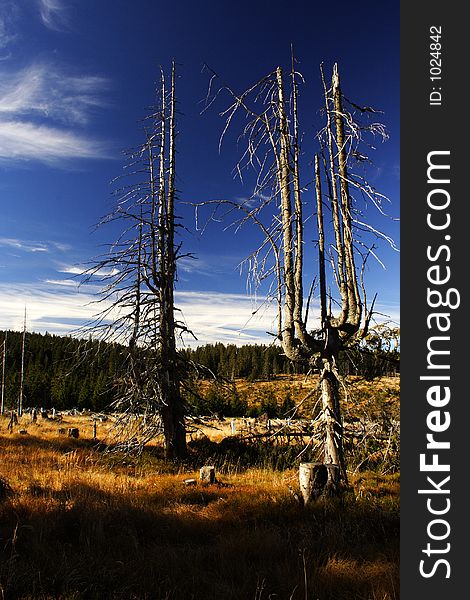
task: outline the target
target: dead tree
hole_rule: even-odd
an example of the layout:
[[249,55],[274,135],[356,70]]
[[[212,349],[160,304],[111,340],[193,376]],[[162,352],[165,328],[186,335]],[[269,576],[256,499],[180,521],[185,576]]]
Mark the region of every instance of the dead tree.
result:
[[[278,306],[276,335],[287,357],[294,362],[304,363],[318,372],[321,401],[322,459],[325,464],[338,465],[337,469],[328,469],[328,473],[338,473],[340,481],[347,482],[343,448],[343,431],[340,406],[340,391],[341,379],[337,366],[339,353],[365,336],[373,311],[373,304],[368,308],[362,278],[365,262],[370,254],[374,254],[374,244],[377,237],[389,238],[360,219],[351,187],[370,199],[381,211],[384,198],[350,167],[352,163],[362,164],[367,158],[359,150],[366,132],[386,137],[384,127],[377,123],[358,124],[353,113],[373,115],[375,111],[352,104],[345,109],[337,64],[333,69],[331,85],[327,86],[322,68],[325,125],[316,138],[319,146],[314,162],[314,174],[303,179],[314,179],[313,194],[301,181],[302,159],[299,126],[298,89],[304,78],[296,71],[293,57],[289,81],[289,95],[282,67],[278,68],[240,94],[225,84],[212,94],[213,82],[219,77],[213,72],[208,97],[208,107],[226,90],[233,103],[221,114],[227,118],[221,141],[239,112],[247,119],[241,135],[246,141],[246,149],[236,167],[240,175],[245,170],[254,170],[255,176],[252,195],[244,202],[220,201],[208,203],[220,219],[221,212],[242,214],[234,222],[237,228],[249,222],[256,224],[264,234],[264,243],[248,257],[249,276],[256,287],[267,280],[272,281],[266,295],[275,300]],[[318,272],[305,299],[306,251],[311,264],[316,260]],[[316,214],[316,249],[308,246],[305,232],[307,218]],[[319,294],[319,317],[314,324],[309,318],[309,309],[316,286]],[[370,233],[374,241],[368,245],[363,238]],[[331,481],[331,488],[336,489],[337,481]]]
[[24,323],[22,335],[22,344],[21,359],[20,382],[20,390],[19,392],[17,409],[19,418],[23,415],[24,388],[24,375],[25,367],[24,369],[25,353],[25,349],[26,327],[26,308],[25,306],[24,317]]
[[2,348],[2,382],[1,391],[0,410],[0,414],[4,415],[5,409],[5,374],[6,364],[7,342],[7,332],[5,331],[3,343]]
[[122,233],[106,254],[98,259],[86,273],[86,281],[94,281],[98,276],[104,284],[100,302],[106,305],[92,325],[96,336],[98,331],[101,340],[127,342],[125,374],[116,382],[117,398],[112,408],[121,415],[116,423],[120,439],[124,440],[119,447],[142,449],[143,445],[158,434],[164,433],[166,459],[179,460],[186,456],[185,406],[181,391],[184,363],[177,349],[177,336],[188,329],[175,318],[174,290],[180,247],[175,241],[175,223],[176,123],[175,64],[172,62],[169,86],[162,68],[155,109],[144,121],[145,141],[137,150],[131,153],[124,180],[126,184],[117,190],[114,210],[101,221],[100,225],[117,222],[124,226]]

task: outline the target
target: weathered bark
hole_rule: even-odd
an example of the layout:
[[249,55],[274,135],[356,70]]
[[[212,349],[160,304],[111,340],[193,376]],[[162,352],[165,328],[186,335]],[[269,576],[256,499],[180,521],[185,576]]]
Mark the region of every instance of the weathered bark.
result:
[[20,379],[20,388],[18,402],[18,416],[21,417],[23,413],[24,377],[24,372],[25,350],[26,325],[26,308],[25,306],[24,319],[24,324],[22,338],[21,366]]
[[289,358],[295,359],[297,355],[294,340],[294,318],[295,294],[293,248],[292,209],[290,178],[289,146],[290,146],[289,134],[285,104],[282,68],[278,67],[276,71],[276,76],[278,96],[279,139],[280,143],[278,175],[281,209],[283,256],[284,302],[284,309],[282,335],[282,342],[284,350]]
[[297,84],[295,76],[294,59],[292,55],[292,69],[291,73],[292,85],[293,140],[292,145],[293,167],[292,171],[294,204],[295,228],[296,233],[295,240],[294,278],[295,298],[293,317],[296,333],[301,340],[304,341],[305,333],[305,326],[302,313],[303,309],[303,209],[302,205],[299,160],[299,143],[298,124],[298,110],[297,106],[298,98]]
[[[337,376],[335,372],[335,360],[334,356],[335,352],[326,351],[322,359],[322,370],[320,376],[320,380],[322,407],[322,416],[324,429],[323,458],[325,464],[329,464],[338,465],[340,470],[339,475],[341,480],[347,484],[347,476],[344,458],[343,447],[343,430],[340,406],[339,391],[339,384]],[[330,330],[330,334],[334,335],[333,331]]]
[[316,189],[317,211],[318,244],[319,264],[320,298],[320,319],[323,331],[326,331],[327,309],[326,277],[325,266],[325,240],[323,216],[323,205],[321,187],[321,183],[318,154],[315,157],[315,183]]
[[164,217],[160,234],[163,238],[163,255],[160,270],[161,287],[160,292],[160,327],[159,334],[160,344],[159,348],[162,366],[162,400],[163,404],[162,415],[164,427],[166,457],[172,460],[185,458],[187,453],[186,440],[186,432],[184,418],[184,402],[181,395],[175,332],[175,324],[174,287],[176,276],[175,235],[175,221],[174,217],[175,203],[175,140],[176,136],[175,115],[176,107],[175,84],[175,65],[173,61],[171,75],[170,110],[168,125],[168,179],[163,213]]
[[[303,214],[300,187],[300,178],[298,156],[297,92],[295,86],[293,92],[293,113],[294,147],[292,147],[285,104],[282,69],[278,67],[276,71],[276,78],[278,93],[279,141],[279,148],[277,162],[277,174],[281,204],[282,240],[282,269],[284,289],[283,301],[284,305],[281,340],[284,351],[288,358],[294,361],[305,359],[308,354],[318,350],[317,343],[307,332],[302,313],[303,309]],[[290,155],[293,154],[293,164],[291,164]],[[292,195],[294,199],[294,211],[292,205]]]
[[[168,395],[166,399],[167,404],[164,404],[161,410],[163,424],[165,443],[165,458],[168,460],[183,460],[187,455],[186,432],[184,417],[184,411],[179,390],[174,386],[167,386],[167,391]],[[174,396],[171,395],[171,389],[173,389]]]
[[[284,90],[283,73],[280,67],[239,95],[223,85],[232,96],[233,104],[227,111],[226,131],[238,110],[243,111],[250,120],[242,132],[250,139],[244,157],[237,166],[260,166],[253,197],[263,197],[266,184],[272,185],[273,194],[254,208],[238,205],[247,215],[241,222],[249,220],[259,226],[266,239],[251,256],[257,267],[258,282],[271,275],[277,278],[276,298],[278,303],[278,336],[285,354],[291,361],[309,365],[312,369],[320,367],[320,383],[324,425],[323,459],[328,475],[328,492],[337,493],[340,483],[347,482],[342,440],[343,434],[340,405],[340,384],[337,366],[340,352],[360,338],[359,330],[362,318],[364,289],[360,290],[356,273],[352,210],[349,182],[370,196],[369,186],[363,186],[348,173],[348,160],[353,148],[352,141],[362,129],[351,124],[350,116],[344,112],[338,67],[334,66],[331,84],[327,85],[322,66],[321,75],[323,84],[326,125],[319,135],[325,172],[320,172],[319,156],[315,156],[315,179],[321,326],[316,331],[308,331],[307,319],[310,300],[315,289],[316,277],[312,282],[304,316],[304,279],[306,272],[304,261],[305,224],[299,161],[300,151],[298,120],[298,99],[296,75],[292,56],[291,77],[291,94],[287,104]],[[275,214],[268,209],[270,224],[262,223],[261,212],[274,199],[279,203]],[[269,149],[265,154],[256,157],[257,149],[267,145]],[[327,266],[331,267],[331,281],[327,281]],[[266,100],[260,112],[259,105],[263,95]],[[322,197],[322,181],[327,183]],[[366,330],[371,316],[365,318]],[[330,290],[335,285],[339,293]],[[250,104],[250,94],[255,101]]]
[[356,275],[351,220],[351,205],[347,170],[346,143],[344,130],[342,98],[338,68],[335,63],[333,72],[332,87],[334,114],[338,160],[338,175],[341,200],[342,234],[344,249],[346,284],[348,300],[348,315],[347,319],[350,333],[355,333],[359,327],[362,315],[362,308],[358,284]]
[[299,483],[304,506],[311,504],[321,496],[328,481],[328,471],[326,467],[323,463],[301,463],[299,466]]
[[214,484],[216,480],[215,467],[210,465],[206,465],[200,468],[200,478],[201,482],[205,485],[209,485]]
[[340,316],[334,321],[340,326],[344,325],[347,319],[349,302],[345,277],[344,266],[344,253],[338,196],[337,182],[335,162],[335,154],[333,146],[333,137],[332,122],[330,102],[328,95],[328,91],[325,80],[322,67],[321,71],[324,89],[326,114],[327,122],[326,129],[329,160],[330,192],[330,201],[331,203],[337,260],[336,274],[342,303]]
[[6,356],[7,348],[6,344],[7,340],[7,332],[5,332],[5,336],[3,341],[2,362],[2,382],[1,391],[0,410],[0,414],[4,415],[5,409],[5,378]]
[[[105,220],[124,219],[132,223],[112,247],[108,257],[89,271],[89,278],[101,270],[113,271],[117,274],[108,276],[108,284],[104,291],[108,298],[112,297],[120,315],[107,329],[109,337],[128,336],[128,371],[118,383],[121,392],[113,407],[123,416],[118,419],[118,433],[132,442],[127,445],[131,451],[140,451],[147,442],[163,431],[167,459],[182,460],[186,455],[185,405],[181,393],[182,361],[177,349],[175,331],[180,325],[175,318],[174,289],[177,272],[177,250],[175,246],[176,103],[175,82],[175,64],[173,60],[171,71],[171,82],[168,86],[162,68],[159,94],[154,112],[146,120],[146,141],[131,156],[130,166],[135,169],[130,175],[139,178],[134,184],[125,187],[118,199],[116,211]],[[133,237],[125,239],[130,231]],[[147,177],[142,181],[142,171]],[[109,311],[103,315],[109,318]]]

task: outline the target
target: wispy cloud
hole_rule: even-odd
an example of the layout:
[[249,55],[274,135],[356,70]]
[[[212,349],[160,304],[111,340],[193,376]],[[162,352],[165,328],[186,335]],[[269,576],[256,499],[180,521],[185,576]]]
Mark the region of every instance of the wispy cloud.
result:
[[[18,35],[14,28],[14,23],[16,19],[18,10],[17,5],[7,0],[3,0],[0,5],[0,50],[5,50],[11,43],[17,39]],[[8,57],[8,54],[4,55],[0,55],[0,60]]]
[[208,277],[219,277],[221,273],[225,274],[230,271],[234,272],[237,267],[239,261],[238,257],[231,255],[225,255],[220,253],[216,255],[206,254],[199,254],[196,256],[184,256],[179,259],[177,265],[179,273],[195,275],[200,275]]
[[197,338],[197,343],[189,339],[186,341],[191,345],[221,342],[239,345],[253,343],[271,342],[272,338],[267,332],[273,332],[276,328],[276,310],[273,304],[264,303],[265,298],[259,298],[257,302],[243,294],[230,294],[211,291],[206,292],[192,291],[181,291],[175,293],[175,300],[189,328]]
[[[105,306],[96,303],[99,286],[85,285],[78,288],[71,280],[51,279],[42,282],[19,284],[0,284],[0,328],[20,329],[22,327],[23,307],[27,307],[29,331],[70,334],[80,326],[91,321]],[[243,295],[208,292],[176,292],[176,301],[186,320],[197,337],[199,344],[220,341],[226,343],[242,344],[252,342],[268,341],[268,337],[264,332],[271,327],[274,315],[272,307],[250,319],[253,305],[249,298]]]
[[35,63],[15,72],[3,73],[0,82],[0,114],[17,117],[38,115],[53,120],[71,124],[84,124],[88,122],[90,110],[104,105],[102,94],[110,83],[104,77],[84,75],[72,75],[65,73],[63,69],[51,63],[44,61]]
[[[0,14],[0,50],[4,50],[15,38],[16,36],[10,32],[5,19]],[[2,56],[4,61],[10,55],[6,54]],[[2,57],[0,54],[0,60]]]
[[[52,279],[32,284],[0,284],[0,329],[8,328],[19,330],[22,326],[24,305],[27,309],[29,330],[41,333],[47,332],[65,335],[74,333],[80,326],[90,322],[99,312],[107,307],[106,303],[97,304],[99,286],[87,284],[80,287],[70,280]],[[274,304],[263,304],[264,297],[257,302],[243,294],[230,294],[213,291],[177,291],[175,295],[176,304],[181,311],[178,318],[183,318],[198,340],[186,338],[185,342],[192,346],[201,344],[221,342],[226,344],[271,343],[274,339],[266,332],[274,332],[276,327],[276,309]],[[380,310],[399,323],[398,307],[381,305]],[[314,318],[308,325],[315,328],[318,324]],[[384,322],[389,319],[383,316],[376,320]]]
[[56,252],[63,253],[69,251],[72,247],[68,244],[64,244],[60,242],[52,241],[47,241],[27,240],[18,238],[6,237],[0,237],[0,247],[10,248],[24,252],[33,253],[52,253]]
[[63,69],[44,61],[35,63],[18,71],[1,73],[0,84],[0,129],[0,158],[4,161],[32,160],[50,164],[56,164],[74,158],[84,159],[97,158],[106,158],[109,154],[105,144],[91,138],[76,127],[83,128],[89,121],[92,109],[103,106],[103,93],[108,84],[106,79],[98,76],[74,75],[66,74]]
[[[56,269],[61,273],[65,273],[73,275],[86,275],[87,271],[86,267],[74,266],[76,265],[68,266],[64,265]],[[97,277],[107,277],[119,274],[119,270],[115,268],[110,269],[104,268],[97,269],[92,273]]]
[[48,252],[49,248],[47,244],[43,242],[39,242],[23,240],[15,238],[0,237],[0,246],[13,248],[19,250],[36,253],[37,252]]
[[0,61],[8,59],[13,55],[6,49],[22,37],[18,25],[19,16],[29,12],[33,14],[35,18],[39,18],[43,25],[49,29],[57,31],[69,30],[70,21],[68,3],[63,0],[1,0],[0,5],[0,51],[3,49],[3,54],[0,52]]
[[0,93],[0,161],[37,161],[56,166],[67,166],[70,159],[84,159],[107,158],[111,155],[104,143],[97,140],[84,129],[91,121],[94,111],[105,106],[104,95],[109,86],[109,80],[101,76],[79,73],[75,67],[66,67],[48,58],[34,59],[26,66],[17,67],[12,49],[13,43],[21,34],[21,16],[33,8],[36,18],[40,17],[44,25],[50,29],[63,30],[68,24],[69,5],[63,0],[31,0],[19,3],[3,0],[0,4]]
[[56,283],[36,282],[36,283],[14,284],[16,283],[0,284],[0,313],[1,317],[0,326],[2,328],[17,330],[21,329],[23,310],[27,306],[28,330],[42,333],[47,332],[65,335],[70,333],[75,327],[74,323],[83,323],[88,321],[96,311],[96,306],[92,307],[88,304],[93,298],[93,294],[81,294],[74,288],[60,285]]
[[46,279],[43,283],[48,284],[54,286],[76,287],[78,286],[77,282],[70,279]]
[[67,7],[62,0],[38,0],[41,20],[46,27],[55,30],[62,30],[67,24],[67,19],[68,15],[67,11]]
[[64,161],[75,159],[105,158],[109,157],[109,153],[104,143],[86,138],[73,132],[43,125],[38,125],[30,122],[12,121],[0,122],[0,160],[6,161],[25,160],[34,160],[49,164],[59,165]]

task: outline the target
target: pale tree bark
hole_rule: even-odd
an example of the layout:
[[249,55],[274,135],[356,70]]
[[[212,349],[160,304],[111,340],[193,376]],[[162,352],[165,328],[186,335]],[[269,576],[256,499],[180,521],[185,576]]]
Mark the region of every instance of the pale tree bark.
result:
[[164,247],[163,268],[161,272],[160,303],[160,350],[162,374],[162,395],[163,399],[162,416],[164,427],[166,458],[171,459],[183,459],[186,455],[186,431],[184,421],[184,404],[181,394],[175,331],[175,320],[174,287],[176,276],[175,221],[174,217],[175,203],[175,151],[176,129],[175,117],[176,111],[175,82],[175,65],[173,62],[171,74],[171,84],[169,124],[168,161],[168,179],[164,214],[165,216],[162,230],[164,241]]
[[[101,301],[107,300],[111,303],[99,316],[95,331],[100,330],[102,339],[122,342],[128,339],[127,374],[117,383],[118,395],[113,407],[121,415],[118,421],[117,434],[124,442],[116,446],[139,450],[156,435],[163,434],[166,459],[180,460],[186,457],[185,407],[181,389],[186,367],[177,347],[177,335],[187,328],[175,318],[174,288],[177,275],[178,248],[175,243],[176,113],[175,65],[173,61],[169,86],[162,68],[157,105],[154,112],[146,120],[146,142],[132,154],[128,171],[138,181],[119,190],[115,211],[104,219],[102,223],[117,220],[127,224],[127,228],[110,249],[87,273],[88,281],[104,271],[108,273],[104,278],[106,282]],[[146,178],[142,183],[142,172]]]
[[351,203],[349,190],[346,151],[346,142],[344,132],[344,119],[338,67],[335,63],[332,80],[332,89],[338,161],[338,176],[341,199],[342,235],[344,249],[346,281],[348,302],[348,323],[354,332],[359,328],[362,315],[362,309],[359,288],[357,280],[354,255],[352,226],[351,225]]
[[284,286],[285,290],[284,297],[284,321],[282,331],[283,346],[290,357],[296,357],[295,342],[295,332],[294,313],[296,306],[293,249],[293,221],[290,178],[291,174],[291,167],[289,161],[289,149],[290,143],[287,119],[285,108],[284,87],[282,70],[279,66],[276,71],[276,78],[278,94],[277,102],[279,118],[279,161],[278,174],[281,203],[282,238]]
[[[357,250],[354,237],[353,200],[350,190],[351,185],[379,204],[381,196],[360,178],[353,175],[348,164],[361,139],[363,130],[344,109],[338,67],[334,65],[331,85],[327,84],[322,66],[321,77],[323,83],[325,126],[318,136],[324,169],[322,171],[319,154],[315,156],[314,201],[312,209],[316,216],[319,292],[319,328],[311,331],[307,322],[310,295],[305,309],[304,294],[306,244],[304,231],[309,214],[305,215],[301,174],[298,97],[298,74],[292,57],[289,102],[286,97],[283,72],[281,66],[239,95],[224,84],[234,103],[223,113],[227,118],[222,138],[239,111],[249,120],[242,132],[247,139],[247,149],[237,166],[239,173],[245,167],[258,169],[254,192],[248,201],[235,207],[245,215],[237,221],[238,227],[249,221],[261,228],[266,240],[249,258],[249,264],[259,270],[254,279],[259,283],[272,275],[275,283],[268,293],[278,304],[278,338],[287,357],[296,362],[301,362],[319,371],[319,385],[322,408],[322,457],[329,475],[347,483],[347,476],[343,448],[343,430],[340,406],[340,378],[337,365],[340,352],[361,338],[369,325],[371,313],[365,314],[364,305],[356,271]],[[384,131],[376,122],[369,130],[375,133]],[[230,207],[236,203],[225,200],[218,204]],[[219,95],[219,89],[207,105],[212,104]],[[337,481],[331,481],[330,489],[337,489]],[[330,291],[332,286],[337,288],[337,294]],[[260,111],[261,97],[265,101]]]

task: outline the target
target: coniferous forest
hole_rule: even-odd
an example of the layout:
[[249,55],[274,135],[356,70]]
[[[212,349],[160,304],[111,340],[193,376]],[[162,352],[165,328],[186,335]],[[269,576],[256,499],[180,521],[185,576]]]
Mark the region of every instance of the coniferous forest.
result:
[[[114,397],[114,383],[121,371],[125,354],[123,346],[48,334],[26,333],[25,346],[23,399],[25,406],[64,409],[78,408],[99,411],[107,410]],[[240,346],[217,343],[181,350],[184,357],[201,366],[200,378],[222,377],[231,380],[242,378],[252,382],[259,380],[274,380],[277,376],[303,373],[302,368],[295,368],[278,346],[257,344]],[[386,350],[376,345],[362,351],[352,351],[341,357],[340,369],[344,373],[371,378],[383,375],[395,375],[399,370],[399,350]],[[21,368],[22,332],[0,331],[0,342],[3,353],[3,341],[7,335],[5,362],[4,395],[6,408],[15,407],[20,390]],[[194,413],[203,411],[200,399],[194,406]]]

